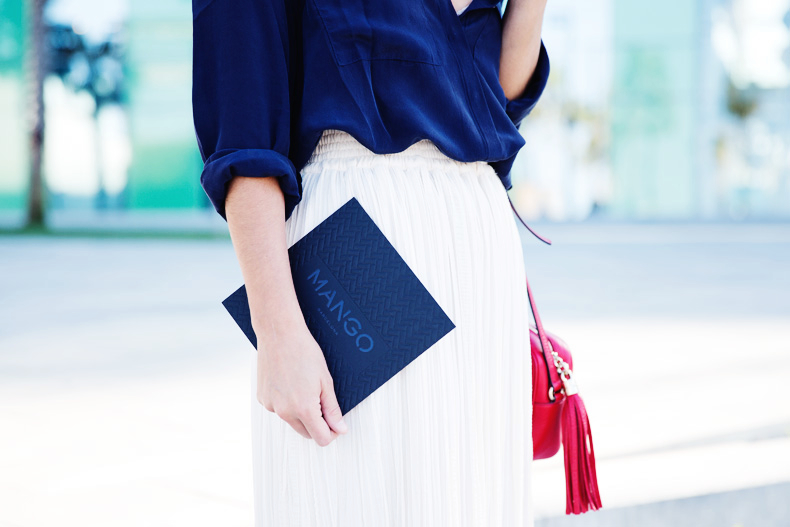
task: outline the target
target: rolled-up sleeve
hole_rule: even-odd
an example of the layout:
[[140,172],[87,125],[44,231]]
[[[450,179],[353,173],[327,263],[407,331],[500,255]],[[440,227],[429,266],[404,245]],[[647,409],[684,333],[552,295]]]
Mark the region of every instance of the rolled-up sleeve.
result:
[[193,118],[198,145],[204,164],[200,182],[215,209],[226,221],[225,202],[229,182],[235,177],[277,177],[285,199],[285,219],[289,217],[302,195],[301,180],[289,156],[291,116],[289,32],[288,0],[192,0],[193,38],[192,94]]
[[548,55],[542,39],[541,40],[539,57],[534,71],[523,92],[517,97],[506,102],[505,111],[517,128],[525,117],[533,110],[545,89],[548,80],[550,69],[550,65]]

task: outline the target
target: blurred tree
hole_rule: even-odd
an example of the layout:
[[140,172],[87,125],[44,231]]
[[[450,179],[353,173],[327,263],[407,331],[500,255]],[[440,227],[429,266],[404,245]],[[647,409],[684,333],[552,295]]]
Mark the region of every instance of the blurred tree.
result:
[[[55,75],[74,91],[86,90],[95,101],[93,117],[94,124],[97,128],[97,140],[96,155],[101,156],[98,128],[98,115],[104,105],[110,103],[120,103],[123,98],[124,81],[123,62],[123,45],[117,33],[113,33],[106,39],[97,43],[89,43],[84,36],[76,33],[71,25],[59,23],[49,24],[44,17],[47,0],[30,0],[31,38],[31,52],[29,56],[30,109],[30,187],[27,211],[27,227],[44,227],[46,209],[44,184],[42,172],[42,158],[45,129],[43,88],[45,78],[49,75]],[[96,198],[97,209],[106,206],[107,196],[101,164],[99,161],[99,188]]]
[[123,39],[117,32],[111,33],[103,40],[94,43],[86,39],[84,35],[76,33],[71,25],[63,24],[52,24],[48,29],[48,41],[52,56],[48,73],[58,76],[65,85],[75,92],[86,91],[94,101],[93,122],[96,129],[96,146],[94,150],[99,158],[97,163],[98,171],[98,190],[96,196],[96,208],[104,208],[108,205],[105,179],[101,161],[102,149],[99,139],[98,118],[101,109],[108,104],[120,104],[124,96],[124,81],[125,77],[123,65],[124,53]]
[[735,86],[731,79],[728,75],[727,80],[727,110],[742,121],[748,118],[754,112],[757,107],[757,97],[754,93],[754,86],[751,84],[749,89],[741,89]]
[[31,12],[31,52],[29,56],[30,110],[29,142],[30,154],[30,188],[29,192],[26,223],[28,227],[39,228],[44,226],[45,220],[44,216],[45,212],[44,195],[42,172],[42,152],[44,136],[43,83],[48,67],[48,47],[46,41],[46,29],[43,17],[46,0],[29,0]]

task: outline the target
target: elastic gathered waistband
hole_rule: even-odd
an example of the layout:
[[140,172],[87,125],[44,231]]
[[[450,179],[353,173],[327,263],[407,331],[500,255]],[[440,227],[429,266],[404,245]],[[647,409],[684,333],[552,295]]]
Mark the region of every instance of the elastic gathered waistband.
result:
[[385,154],[379,154],[370,150],[362,144],[351,134],[343,130],[325,129],[304,168],[308,169],[312,165],[325,165],[339,163],[346,166],[350,164],[357,166],[379,166],[394,163],[401,165],[411,159],[423,164],[427,163],[433,166],[454,165],[460,168],[476,170],[489,166],[485,161],[462,162],[449,157],[445,154],[429,139],[422,139],[412,144],[403,151]]

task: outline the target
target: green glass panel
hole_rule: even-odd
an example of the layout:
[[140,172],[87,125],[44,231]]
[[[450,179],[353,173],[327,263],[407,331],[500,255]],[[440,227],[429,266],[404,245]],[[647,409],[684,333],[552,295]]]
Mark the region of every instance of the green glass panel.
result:
[[695,32],[697,13],[694,2],[671,0],[659,3],[633,2],[629,0],[615,0],[615,34],[614,83],[612,101],[612,158],[615,189],[613,211],[618,216],[632,218],[663,218],[686,217],[694,214],[696,152],[694,152],[696,122],[694,109],[700,82],[696,65],[699,37]]
[[24,28],[26,23],[25,3],[19,0],[0,0],[0,158],[3,162],[0,166],[0,210],[21,210],[26,206],[27,194],[27,181],[29,165],[25,124],[24,52],[26,45]]
[[133,154],[128,183],[128,204],[130,208],[163,208],[206,207],[209,202],[199,183],[202,164],[195,139],[191,103],[191,62],[192,58],[191,3],[181,0],[137,0],[130,4],[128,63],[129,100],[128,106]]

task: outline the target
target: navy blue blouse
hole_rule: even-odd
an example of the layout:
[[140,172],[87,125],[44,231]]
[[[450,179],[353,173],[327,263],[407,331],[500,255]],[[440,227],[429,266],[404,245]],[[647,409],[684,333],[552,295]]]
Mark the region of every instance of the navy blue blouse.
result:
[[499,0],[473,0],[459,16],[449,0],[193,0],[193,117],[198,144],[204,163],[200,183],[218,213],[225,219],[227,185],[234,176],[277,177],[285,198],[286,221],[302,196],[301,168],[305,165],[325,128],[345,130],[374,153],[398,153],[421,139],[430,139],[445,155],[460,161],[486,161],[493,167],[507,190],[512,187],[510,171],[516,155],[525,142],[517,127],[541,97],[549,76],[549,60],[542,40],[538,65],[523,94],[512,100],[506,99],[498,77],[503,19]]

